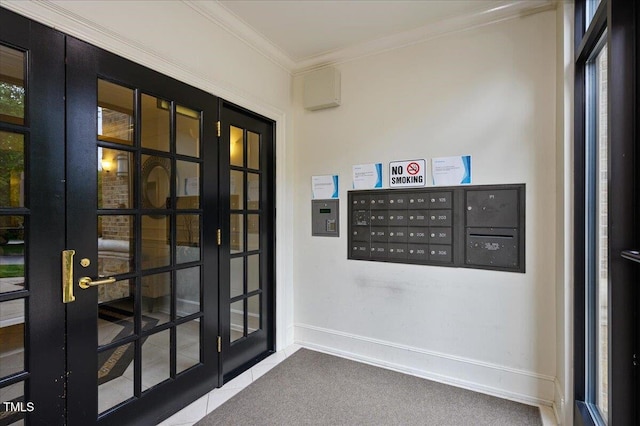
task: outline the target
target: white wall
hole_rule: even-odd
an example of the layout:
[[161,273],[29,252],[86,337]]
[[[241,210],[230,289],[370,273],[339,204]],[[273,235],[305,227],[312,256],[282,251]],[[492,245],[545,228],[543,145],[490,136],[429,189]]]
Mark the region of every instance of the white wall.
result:
[[[338,65],[342,78],[342,106],[310,113],[302,108],[303,75],[294,77],[295,128],[294,257],[294,316],[296,341],[309,346],[514,399],[552,405],[556,372],[556,249],[556,11],[548,11],[481,27]],[[347,191],[351,186],[351,167],[355,164],[381,162],[386,175],[388,161],[464,154],[473,155],[473,184],[526,183],[526,274],[347,260]],[[341,238],[311,237],[310,221],[311,175],[335,174],[341,177]]]
[[277,347],[281,349],[292,342],[292,272],[291,268],[292,248],[292,230],[290,226],[292,209],[292,176],[291,74],[232,34],[210,16],[203,15],[186,3],[177,1],[73,1],[41,2],[2,0],[2,6],[71,35],[240,105],[276,121],[277,189],[277,238],[279,242],[276,255],[277,259]]

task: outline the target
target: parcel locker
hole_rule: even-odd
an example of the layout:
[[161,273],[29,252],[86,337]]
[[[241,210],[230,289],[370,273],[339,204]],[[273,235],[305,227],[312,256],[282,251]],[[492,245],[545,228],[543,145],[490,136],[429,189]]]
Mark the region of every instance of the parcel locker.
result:
[[514,268],[518,266],[519,258],[519,241],[517,229],[513,228],[467,228],[466,264],[490,267],[499,267]]
[[519,212],[518,191],[515,189],[497,189],[495,190],[470,190],[466,192],[466,202],[467,206],[466,219],[466,226],[471,227],[495,227],[499,228],[518,227],[519,217]]

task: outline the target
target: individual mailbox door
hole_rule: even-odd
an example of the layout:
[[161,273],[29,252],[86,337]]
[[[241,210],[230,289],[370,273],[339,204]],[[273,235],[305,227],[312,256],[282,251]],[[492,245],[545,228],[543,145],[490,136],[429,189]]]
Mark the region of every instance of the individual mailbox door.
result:
[[451,246],[447,245],[433,245],[433,244],[429,246],[429,260],[437,262],[451,262],[452,260]]
[[351,229],[351,236],[353,241],[366,242],[370,241],[369,240],[369,228],[364,226],[353,226]]
[[407,194],[393,194],[393,193],[388,195],[388,208],[391,209],[406,209],[407,207]]
[[370,207],[372,210],[375,209],[387,209],[388,207],[388,198],[387,194],[372,194],[370,197]]
[[388,210],[388,226],[407,226],[407,210]]
[[466,264],[491,267],[519,268],[519,248],[518,233],[516,229],[473,228],[466,231]]
[[357,226],[369,226],[371,222],[371,216],[369,210],[359,209],[361,210],[352,210],[352,225]]
[[352,200],[352,207],[355,209],[368,209],[369,207],[369,196],[367,195],[360,194],[358,195],[353,195]]
[[417,192],[415,193],[411,193],[407,195],[407,209],[428,209],[430,204],[429,193],[425,192]]
[[452,228],[447,227],[443,228],[437,227],[430,227],[429,230],[429,242],[432,244],[452,244]]
[[451,210],[430,210],[429,213],[429,222],[428,222],[430,226],[436,226],[447,227],[452,225],[452,214]]
[[388,224],[388,211],[384,210],[371,210],[370,212],[371,222],[371,226],[387,226]]
[[424,210],[409,210],[407,213],[408,217],[407,222],[408,227],[421,226],[427,227],[429,224],[429,218],[428,211]]
[[430,209],[452,209],[452,192],[434,192],[429,194]]
[[407,242],[414,244],[428,244],[429,240],[429,228],[425,227],[411,227],[407,229],[408,235]]
[[407,243],[408,239],[408,233],[407,228],[389,228],[388,237],[388,243]]
[[387,243],[372,242],[371,245],[370,251],[370,255],[372,258],[381,259],[387,259],[388,257],[388,247]]
[[407,259],[407,255],[408,253],[407,248],[407,244],[390,244],[392,243],[388,244],[388,258],[391,259]]
[[387,242],[388,240],[388,228],[384,227],[371,227],[370,231],[371,241],[374,242]]
[[504,189],[500,190],[468,190],[466,193],[466,226],[471,227],[499,227],[503,228],[518,227],[519,218],[518,199],[518,190],[514,189]]
[[351,251],[351,258],[365,259],[369,258],[370,252],[370,244],[366,242],[357,242],[353,241],[350,247]]
[[427,245],[412,244],[408,244],[407,249],[408,249],[407,258],[408,260],[423,261],[427,261],[429,258],[429,246]]

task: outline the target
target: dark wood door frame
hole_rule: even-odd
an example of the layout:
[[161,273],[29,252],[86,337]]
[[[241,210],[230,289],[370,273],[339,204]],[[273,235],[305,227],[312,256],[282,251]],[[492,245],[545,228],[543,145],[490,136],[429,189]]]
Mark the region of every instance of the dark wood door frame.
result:
[[589,55],[606,27],[608,47],[608,82],[609,100],[608,104],[609,182],[608,186],[609,296],[609,410],[610,424],[638,424],[638,373],[637,369],[638,339],[638,265],[621,258],[621,251],[640,247],[640,237],[637,222],[640,198],[638,163],[637,137],[640,124],[636,114],[640,111],[638,92],[638,35],[639,9],[634,1],[602,0],[590,27],[585,29],[586,1],[578,0],[575,7],[575,131],[575,185],[574,245],[575,249],[575,321],[574,338],[575,402],[575,424],[594,424],[590,406],[593,396],[588,393],[586,355],[590,350],[585,339],[585,299],[586,295],[585,276],[585,194],[585,124],[585,65]]
[[[221,141],[220,146],[220,175],[221,223],[222,242],[220,260],[221,269],[220,284],[220,321],[222,342],[221,347],[220,370],[223,375],[222,379],[225,383],[265,358],[275,351],[275,337],[276,333],[275,320],[275,198],[275,122],[227,101],[220,100]],[[230,250],[230,241],[226,236],[230,235],[230,169],[229,126],[234,124],[238,127],[251,130],[264,136],[260,158],[263,179],[260,190],[261,208],[260,236],[261,246],[261,281],[265,284],[263,301],[261,305],[264,315],[263,329],[248,336],[245,342],[240,342],[232,347],[229,340],[230,320],[229,316]]]
[[0,123],[0,130],[25,134],[25,209],[0,209],[3,214],[24,215],[26,223],[26,289],[18,292],[0,294],[0,303],[16,297],[24,297],[26,301],[25,312],[26,323],[24,372],[0,382],[3,386],[25,380],[25,402],[33,402],[34,411],[28,414],[32,424],[64,424],[64,412],[65,408],[64,387],[65,370],[64,311],[60,281],[61,271],[60,253],[64,248],[64,214],[65,192],[64,177],[64,35],[0,7],[0,42],[13,48],[27,52],[25,126]]

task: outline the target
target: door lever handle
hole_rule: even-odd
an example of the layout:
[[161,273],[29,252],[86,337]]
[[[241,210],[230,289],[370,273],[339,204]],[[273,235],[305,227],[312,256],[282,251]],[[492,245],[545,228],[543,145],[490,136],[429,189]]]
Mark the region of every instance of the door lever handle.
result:
[[116,278],[111,277],[105,278],[100,277],[100,279],[94,280],[89,277],[81,277],[78,282],[79,287],[83,289],[87,289],[94,286],[109,284],[116,282]]

